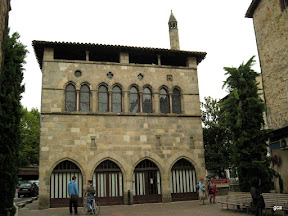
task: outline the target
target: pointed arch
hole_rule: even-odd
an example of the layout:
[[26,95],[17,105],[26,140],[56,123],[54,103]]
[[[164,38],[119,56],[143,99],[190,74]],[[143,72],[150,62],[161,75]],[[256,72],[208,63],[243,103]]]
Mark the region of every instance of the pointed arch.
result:
[[97,201],[102,205],[105,205],[110,204],[108,205],[122,204],[124,203],[123,196],[124,191],[123,190],[123,175],[120,168],[117,163],[107,158],[98,164],[93,174],[93,185],[96,190]]
[[191,162],[185,158],[181,157],[172,166],[170,175],[171,193],[172,201],[189,200],[197,199],[198,198],[196,186],[197,181],[195,168]]
[[170,100],[168,88],[166,86],[162,86],[159,91],[160,107],[160,112],[163,113],[170,113]]
[[144,113],[152,113],[153,111],[152,94],[152,90],[151,86],[146,85],[146,86],[143,87],[143,96],[142,107],[143,105],[142,109]]
[[83,83],[80,88],[79,103],[79,110],[82,112],[89,112],[90,110],[90,88],[88,84],[87,83]]
[[79,193],[79,197],[82,197],[83,189],[83,175],[79,166],[71,160],[66,158],[67,159],[63,159],[54,166],[52,173],[51,171],[50,180],[50,207],[61,207],[66,206],[69,201],[69,196],[67,188],[68,183],[70,182],[73,176],[75,176]]
[[172,113],[179,114],[181,113],[181,90],[180,88],[176,86],[176,87],[173,88],[172,95]]
[[98,90],[98,111],[101,112],[108,112],[109,110],[109,99],[108,86],[105,84],[103,83],[99,85]]
[[112,89],[112,112],[117,113],[121,113],[122,111],[122,88],[119,84],[115,84]]
[[129,109],[131,113],[139,113],[140,111],[140,102],[139,87],[135,85],[132,85],[129,90],[129,101],[130,107]]
[[153,161],[146,158],[136,164],[133,174],[133,197],[134,203],[145,203],[149,202],[151,203],[156,202],[160,202],[162,201],[161,180],[161,175],[158,167]]
[[75,84],[71,82],[70,82],[66,85],[65,92],[65,111],[72,112],[77,111],[77,96]]

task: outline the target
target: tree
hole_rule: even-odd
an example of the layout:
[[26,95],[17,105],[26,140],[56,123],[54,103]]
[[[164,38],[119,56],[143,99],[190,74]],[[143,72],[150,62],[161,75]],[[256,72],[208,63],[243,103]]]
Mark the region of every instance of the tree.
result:
[[26,48],[19,40],[19,33],[15,33],[11,36],[7,35],[7,42],[5,45],[5,53],[3,70],[1,74],[2,85],[0,94],[0,98],[2,109],[0,116],[0,168],[1,174],[0,183],[1,187],[0,206],[0,215],[5,214],[6,210],[13,208],[13,202],[16,186],[18,179],[18,151],[20,139],[20,127],[19,127],[21,115],[21,107],[20,103],[21,95],[24,91],[24,86],[21,84],[23,79],[23,64],[27,52]]
[[269,191],[271,186],[272,172],[269,166],[269,161],[267,156],[266,133],[263,129],[264,125],[263,113],[265,109],[264,103],[259,96],[256,77],[260,75],[251,68],[254,62],[254,56],[246,64],[242,64],[237,68],[231,68],[225,67],[227,79],[224,83],[223,87],[227,87],[229,94],[220,107],[224,111],[225,123],[230,132],[233,145],[233,152],[232,154],[233,162],[238,171],[240,191],[250,191],[250,180],[256,176],[262,179],[262,183],[265,191]]
[[201,103],[201,117],[203,125],[204,125],[203,130],[203,136],[205,152],[205,160],[206,168],[214,177],[217,176],[221,178],[225,176],[225,169],[230,168],[230,144],[228,132],[224,126],[221,121],[222,117],[221,116],[221,112],[220,108],[219,101],[210,97],[204,97],[205,103]]
[[31,111],[28,111],[27,108],[22,108],[22,117],[20,123],[21,132],[20,134],[21,140],[19,148],[19,167],[25,167],[33,165],[38,165],[39,163],[39,154],[40,132],[40,114],[37,108],[32,108]]

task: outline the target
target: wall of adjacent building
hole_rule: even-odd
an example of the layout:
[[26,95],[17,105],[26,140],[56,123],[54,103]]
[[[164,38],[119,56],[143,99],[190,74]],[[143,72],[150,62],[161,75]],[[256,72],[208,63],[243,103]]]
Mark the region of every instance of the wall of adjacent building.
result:
[[[267,108],[267,125],[269,129],[277,130],[288,126],[288,58],[287,60],[288,52],[288,36],[287,32],[288,26],[288,8],[281,10],[280,1],[270,0],[261,0],[254,12],[253,17],[254,27],[256,36],[257,44],[261,67],[266,106]],[[285,135],[274,137],[272,142],[276,143],[279,147],[271,149],[271,156],[276,155],[280,158],[280,165],[274,165],[274,170],[278,172],[281,176],[284,184],[284,193],[288,193],[288,178],[287,169],[288,151],[280,149],[280,143],[282,139],[288,140],[287,133]],[[275,188],[277,192],[280,192],[279,183],[279,179],[275,179]]]
[[288,58],[287,60],[288,52],[288,36],[287,32],[288,26],[288,13],[287,8],[282,12],[279,1],[269,0],[261,0],[256,9],[253,16],[254,27],[255,31],[262,73],[266,104],[267,106],[267,119],[269,128],[277,129],[288,125],[288,98],[287,94],[288,88]]
[[8,25],[8,15],[10,8],[10,0],[1,0],[0,3],[0,90],[1,88],[1,75],[3,64],[4,50],[4,46],[6,38],[7,31]]

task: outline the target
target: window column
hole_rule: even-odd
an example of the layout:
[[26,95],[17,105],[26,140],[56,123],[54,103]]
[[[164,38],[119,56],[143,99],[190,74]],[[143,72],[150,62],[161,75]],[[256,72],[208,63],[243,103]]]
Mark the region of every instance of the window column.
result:
[[76,111],[80,111],[80,91],[78,88],[76,91]]
[[169,113],[172,113],[172,97],[173,93],[170,92],[168,93],[169,97]]
[[159,114],[160,112],[160,105],[159,100],[160,102],[159,91],[158,93],[154,93],[153,96],[153,113],[155,113]]
[[108,90],[108,112],[112,112],[112,91],[110,90]]
[[139,109],[139,113],[143,113],[143,106],[142,108],[143,102],[143,92],[140,92],[139,90],[139,107],[140,105]]
[[123,91],[123,98],[124,96],[123,105],[124,113],[128,113],[129,111],[129,98],[128,91]]

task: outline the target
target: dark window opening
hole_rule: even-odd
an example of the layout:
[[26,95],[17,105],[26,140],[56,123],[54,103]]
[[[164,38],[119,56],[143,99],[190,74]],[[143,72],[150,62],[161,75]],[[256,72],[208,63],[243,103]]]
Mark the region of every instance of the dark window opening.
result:
[[181,66],[186,67],[186,62],[187,58],[186,57],[173,55],[165,56],[162,55],[161,58],[161,65],[174,66]]
[[143,112],[146,113],[152,113],[152,94],[150,89],[146,87],[145,89],[144,87],[143,96]]
[[121,171],[118,165],[115,163],[109,160],[106,160],[104,161],[98,165],[95,171],[98,172],[96,171],[100,172],[98,171],[105,171],[103,170],[108,171]]
[[135,171],[138,171],[140,168],[140,170],[144,169],[148,169],[150,170],[157,169],[158,171],[158,167],[151,161],[147,159],[146,159],[142,161],[135,167]]
[[80,172],[80,170],[77,165],[70,161],[66,160],[62,162],[57,165],[54,169],[54,171],[57,170],[73,171],[77,170],[77,171],[79,170]]
[[86,53],[84,49],[82,50],[77,49],[73,47],[69,48],[63,47],[59,48],[57,47],[55,48],[54,49],[54,59],[74,60],[86,60]]
[[98,94],[98,108],[99,112],[108,112],[109,108],[109,105],[108,100],[109,102],[108,90],[106,86],[103,85],[99,87]]
[[76,89],[75,89],[74,85],[70,84],[66,87],[66,92],[65,105],[66,111],[71,112],[76,111],[76,97],[77,97],[76,93]]
[[169,97],[168,93],[167,92],[163,87],[160,91],[160,112],[163,113],[168,113],[170,112]]
[[133,113],[139,113],[139,101],[140,103],[139,97],[139,93],[137,88],[135,87],[131,87],[130,92],[130,112]]
[[119,63],[119,52],[113,51],[112,50],[108,51],[103,50],[99,49],[101,50],[91,50],[89,53],[89,61],[104,62],[114,62]]
[[188,161],[185,159],[181,159],[177,161],[174,165],[172,169],[194,169],[193,165]]
[[122,92],[120,87],[116,86],[113,88],[112,95],[112,112],[117,113],[121,113],[122,111]]
[[172,112],[178,114],[182,113],[181,112],[181,99],[180,90],[176,88],[173,89],[172,102]]
[[147,54],[133,53],[129,53],[129,63],[142,64],[153,64],[157,65],[158,64],[158,60],[157,55]]
[[82,85],[80,91],[80,111],[83,112],[89,112],[90,110],[90,90],[88,86],[89,85]]
[[82,76],[82,72],[78,70],[74,72],[75,77],[81,77]]
[[285,10],[288,6],[288,0],[280,0],[280,2],[281,10]]

